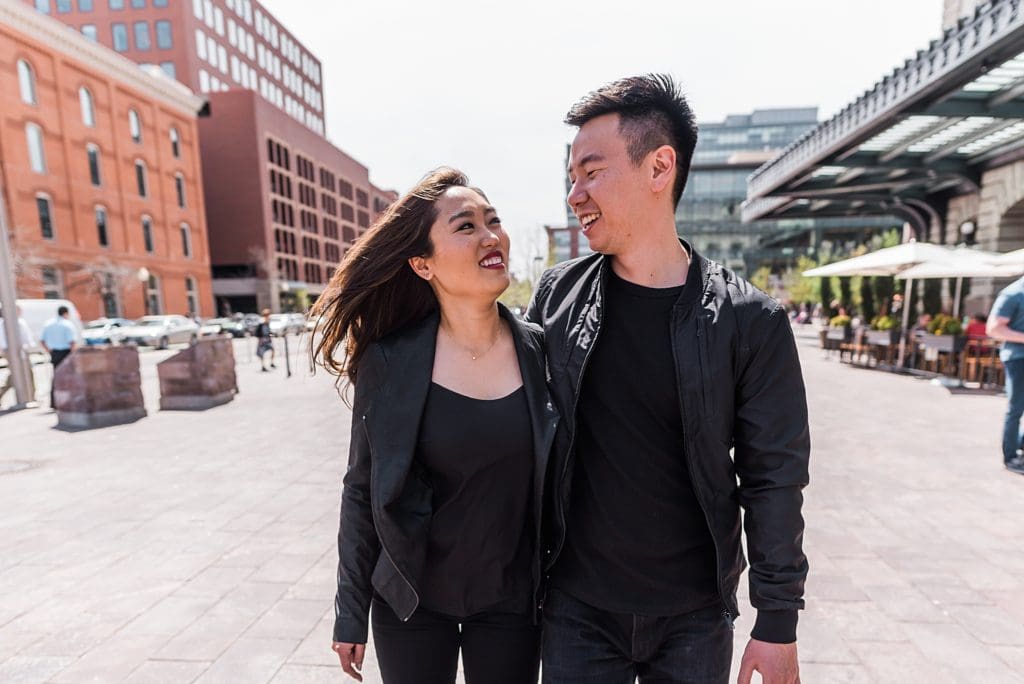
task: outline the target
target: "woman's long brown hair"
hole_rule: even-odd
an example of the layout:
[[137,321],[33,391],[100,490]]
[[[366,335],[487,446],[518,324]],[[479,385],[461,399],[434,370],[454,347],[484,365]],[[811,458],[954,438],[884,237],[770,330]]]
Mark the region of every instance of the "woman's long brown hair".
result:
[[369,346],[389,334],[419,321],[438,308],[438,302],[429,284],[414,273],[407,260],[415,256],[431,256],[430,229],[437,216],[436,201],[449,187],[470,187],[467,177],[461,171],[441,167],[427,175],[412,189],[389,207],[385,212],[355,243],[345,256],[324,292],[309,313],[318,321],[315,332],[323,332],[319,342],[311,348],[311,361],[337,377],[339,386],[356,383],[360,362]]

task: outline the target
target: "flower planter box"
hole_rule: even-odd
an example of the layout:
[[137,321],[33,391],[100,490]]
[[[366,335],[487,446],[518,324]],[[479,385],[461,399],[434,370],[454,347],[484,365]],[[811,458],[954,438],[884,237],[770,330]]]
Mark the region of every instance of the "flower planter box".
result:
[[899,332],[896,328],[891,330],[872,330],[866,331],[865,340],[867,344],[875,346],[894,346],[899,344]]
[[921,342],[926,348],[935,350],[942,353],[959,353],[964,347],[966,342],[966,338],[962,336],[946,335],[937,335],[926,333],[921,337]]
[[827,329],[826,338],[828,340],[838,342],[850,342],[852,330],[849,326],[844,327],[831,327]]

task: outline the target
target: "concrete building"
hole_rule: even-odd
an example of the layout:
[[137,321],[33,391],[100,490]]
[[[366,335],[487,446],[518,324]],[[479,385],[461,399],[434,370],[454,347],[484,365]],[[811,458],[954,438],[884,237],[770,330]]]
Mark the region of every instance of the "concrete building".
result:
[[554,264],[591,253],[587,239],[583,234],[580,226],[574,216],[574,224],[565,226],[544,226],[548,241],[548,264]]
[[943,30],[949,29],[955,27],[960,19],[966,18],[972,16],[977,8],[983,0],[944,0],[942,26]]
[[146,313],[213,314],[213,307],[196,115],[205,101],[155,69],[148,71],[22,4],[0,1],[0,184],[8,211],[19,297],[70,298],[86,319],[102,316],[138,317]]
[[213,280],[217,314],[270,308],[275,311],[302,310],[318,296],[349,246],[398,195],[371,185],[368,169],[325,139],[322,63],[257,2],[242,0],[22,0],[41,12],[51,14],[94,40],[139,63],[156,65],[195,91],[209,94],[209,116],[202,119],[200,136]]

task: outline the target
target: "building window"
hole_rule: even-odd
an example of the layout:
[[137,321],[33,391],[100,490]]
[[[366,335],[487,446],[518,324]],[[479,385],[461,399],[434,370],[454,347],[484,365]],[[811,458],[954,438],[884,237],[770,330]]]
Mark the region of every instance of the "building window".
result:
[[145,310],[147,315],[158,315],[162,313],[159,278],[151,273],[146,284],[146,295]]
[[205,61],[207,57],[206,48],[206,39],[205,35],[201,29],[196,29],[195,34],[196,53],[199,58]]
[[42,129],[36,123],[28,123],[26,126],[26,134],[30,165],[33,172],[40,174],[46,174],[46,165],[43,141]]
[[66,14],[72,12],[72,5],[71,0],[56,0],[56,9],[59,14]]
[[150,217],[144,216],[141,220],[142,228],[143,232],[144,246],[147,253],[154,253],[154,244],[152,226],[152,221]]
[[183,256],[186,258],[192,258],[192,246],[190,226],[186,223],[182,223],[180,226],[180,230],[182,242]]
[[147,6],[145,0],[131,0],[131,7],[135,9],[143,9]]
[[95,219],[97,231],[98,244],[103,247],[109,247],[109,239],[107,227],[107,213],[105,208],[97,206],[95,209]]
[[131,139],[136,143],[140,143],[142,139],[141,118],[135,109],[129,109],[129,124]]
[[171,21],[161,21],[155,23],[156,36],[157,40],[157,47],[160,49],[171,49],[173,46]]
[[194,18],[202,20],[203,18],[203,0],[192,0]]
[[148,22],[142,22],[135,22],[133,25],[135,40],[135,46],[138,51],[147,51],[152,48]]
[[166,75],[173,79],[176,79],[176,70],[174,62],[169,61],[165,61],[160,63],[160,67]]
[[124,10],[124,0],[109,0],[108,5],[109,9],[114,10]]
[[51,200],[46,195],[37,195],[36,198],[37,211],[40,224],[41,235],[44,239],[51,240],[54,238],[54,231],[52,215],[52,207]]
[[143,198],[147,197],[147,179],[146,168],[144,162],[140,160],[136,160],[135,165],[137,185],[138,195]]
[[26,60],[20,59],[17,63],[17,67],[20,93],[22,102],[28,104],[37,105],[35,75],[33,69]]
[[167,0],[153,0],[152,5],[155,8],[162,8],[168,6]]
[[35,9],[39,12],[46,14],[50,14],[51,9],[49,0],[35,0]]
[[128,50],[128,37],[127,28],[124,23],[113,23],[111,26],[113,46],[116,52],[124,52]]
[[90,128],[95,126],[95,116],[93,99],[91,93],[85,86],[79,88],[79,95],[81,114],[83,124]]
[[80,12],[92,12],[94,8],[93,5],[93,0],[78,0],[78,7]]
[[175,186],[178,208],[185,208],[186,204],[185,195],[185,184],[183,175],[179,173],[175,173]]
[[99,187],[101,184],[100,161],[99,156],[99,148],[94,144],[87,144],[87,156],[90,176],[90,180],[93,186]]
[[43,291],[43,299],[63,299],[63,290],[60,273],[55,267],[43,267],[41,271]]
[[83,35],[90,40],[94,42],[98,42],[98,37],[96,25],[92,24],[86,24],[81,27],[81,31]]
[[187,303],[187,307],[189,315],[196,315],[199,313],[198,308],[198,295],[196,283],[194,278],[190,276],[186,276],[185,280]]
[[199,69],[199,83],[201,92],[209,92],[210,86],[210,81],[208,72],[203,69]]
[[172,156],[177,159],[180,159],[181,155],[180,150],[180,136],[176,127],[172,126],[169,131],[169,135],[171,146]]

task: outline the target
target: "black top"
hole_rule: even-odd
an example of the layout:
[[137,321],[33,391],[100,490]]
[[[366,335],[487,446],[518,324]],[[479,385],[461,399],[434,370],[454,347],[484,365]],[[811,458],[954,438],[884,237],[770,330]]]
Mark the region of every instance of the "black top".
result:
[[700,456],[684,453],[684,438],[670,332],[672,308],[686,286],[652,289],[629,283],[611,272],[607,284],[607,305],[597,341],[584,372],[577,413],[578,437],[565,546],[552,572],[552,584],[585,602],[608,611],[658,616],[683,614],[721,601],[716,586],[716,562],[713,539],[694,492],[686,461]]
[[522,387],[504,398],[493,400],[473,399],[432,382],[421,421],[416,458],[425,469],[433,492],[433,509],[425,567],[419,586],[422,607],[461,619],[484,611],[527,613],[531,612],[533,540],[532,501],[533,456],[532,431],[526,395]]

